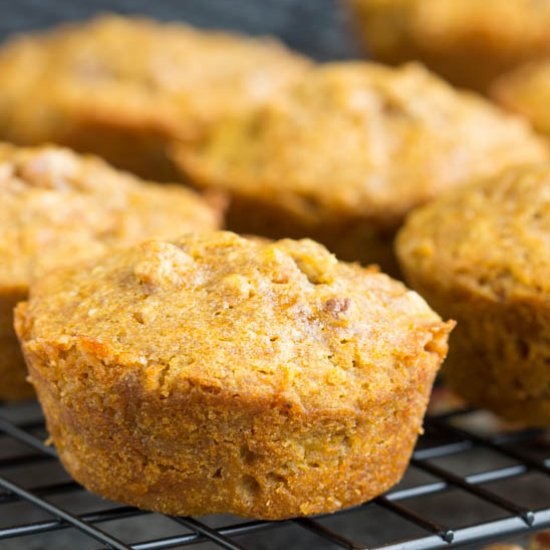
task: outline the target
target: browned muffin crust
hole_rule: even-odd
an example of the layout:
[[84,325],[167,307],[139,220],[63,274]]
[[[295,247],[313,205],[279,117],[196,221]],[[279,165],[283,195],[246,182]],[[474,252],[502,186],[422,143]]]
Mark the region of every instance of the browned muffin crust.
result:
[[197,30],[182,24],[167,24],[141,18],[110,15],[77,24],[62,26],[46,32],[24,35],[8,42],[0,50],[0,138],[21,144],[60,143],[81,151],[100,155],[115,165],[156,181],[172,181],[177,174],[165,153],[166,141],[174,137],[192,138],[223,116],[241,111],[262,102],[294,79],[309,67],[309,61],[270,38],[253,39],[235,34]]
[[506,419],[536,426],[550,426],[550,347],[548,336],[550,327],[550,165],[544,164],[508,170],[502,174],[451,193],[412,214],[397,238],[397,252],[408,281],[422,294],[437,311],[457,319],[458,325],[451,342],[451,350],[444,374],[452,388],[474,405],[491,409]]
[[222,512],[273,519],[332,511],[373,498],[399,480],[405,469],[421,425],[433,379],[447,349],[447,336],[453,323],[443,323],[418,295],[381,273],[339,262],[316,242],[287,240],[271,243],[245,239],[231,233],[216,232],[170,242],[153,240],[87,264],[53,272],[33,286],[29,301],[18,306],[16,325],[33,381],[45,412],[49,430],[64,465],[79,482],[100,495],[143,508],[171,514],[204,514]]
[[399,64],[407,61],[418,60],[456,85],[468,87],[485,92],[493,80],[502,74],[527,61],[550,55],[550,0],[346,0],[353,15],[353,22],[367,52],[377,60],[393,64]]
[[493,98],[504,107],[527,118],[536,130],[550,138],[550,61],[544,60],[538,62],[528,63],[504,75],[494,82],[491,91]]
[[486,101],[472,94],[458,92],[419,66],[410,65],[397,69],[361,62],[326,64],[313,70],[286,92],[256,111],[220,124],[202,141],[175,147],[174,155],[186,177],[203,189],[223,189],[232,197],[227,226],[240,233],[254,233],[274,238],[291,237],[311,237],[326,245],[342,259],[379,263],[386,272],[397,272],[391,244],[395,232],[411,209],[476,176],[490,174],[510,165],[549,158],[547,145],[534,134],[522,120],[509,116]]
[[0,356],[0,399],[16,400],[32,396],[32,387],[25,382],[26,371],[13,328],[13,309],[17,302],[25,298],[31,281],[53,267],[98,255],[115,246],[129,244],[150,236],[176,236],[185,232],[215,229],[220,225],[220,213],[207,205],[201,197],[179,186],[156,186],[115,170],[96,158],[79,156],[67,150],[54,147],[21,148],[0,144],[0,340],[2,344]]

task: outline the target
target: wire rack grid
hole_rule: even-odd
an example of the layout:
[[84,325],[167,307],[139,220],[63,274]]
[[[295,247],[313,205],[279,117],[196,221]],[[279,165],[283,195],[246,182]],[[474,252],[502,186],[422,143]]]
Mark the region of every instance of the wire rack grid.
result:
[[190,547],[234,550],[283,548],[346,549],[428,550],[488,541],[550,527],[550,441],[544,432],[535,430],[488,432],[478,411],[460,411],[427,418],[424,435],[420,439],[404,480],[389,493],[361,506],[330,515],[276,522],[245,520],[229,516],[214,516],[203,518],[162,516],[105,501],[93,496],[67,476],[59,465],[54,448],[44,444],[45,428],[39,407],[35,405],[0,407],[0,549],[38,548],[154,550]]

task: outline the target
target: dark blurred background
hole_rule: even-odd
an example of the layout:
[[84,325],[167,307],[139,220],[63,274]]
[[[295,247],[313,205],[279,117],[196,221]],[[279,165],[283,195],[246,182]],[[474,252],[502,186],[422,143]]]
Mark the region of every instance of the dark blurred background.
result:
[[181,20],[203,28],[229,28],[255,35],[268,34],[276,35],[290,46],[320,60],[340,59],[357,55],[343,12],[339,7],[339,0],[0,0],[0,39],[11,34],[51,26],[63,21],[84,19],[100,12],[115,12],[125,14],[146,14],[164,20]]

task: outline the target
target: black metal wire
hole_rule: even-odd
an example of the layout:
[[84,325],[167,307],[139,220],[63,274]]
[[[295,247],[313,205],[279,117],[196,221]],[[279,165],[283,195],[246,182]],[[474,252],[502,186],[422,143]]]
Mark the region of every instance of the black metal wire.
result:
[[241,545],[231,541],[223,534],[190,517],[183,518],[179,517],[174,517],[173,520],[203,535],[216,543],[221,547],[227,550],[245,550]]
[[454,537],[454,533],[451,529],[431,520],[426,518],[383,496],[376,499],[377,503],[406,519],[437,535],[444,541],[448,543],[452,542]]
[[130,546],[104,532],[67,511],[62,509],[32,493],[24,489],[18,485],[4,478],[0,478],[0,487],[21,498],[48,512],[60,521],[63,521],[95,539],[116,550],[131,550]]
[[322,525],[310,518],[298,518],[293,521],[299,525],[309,530],[331,542],[343,548],[347,548],[349,550],[359,550],[363,549],[357,543],[338,533]]
[[[0,527],[0,541],[73,528],[100,542],[103,548],[147,550],[192,546],[209,541],[218,547],[228,550],[242,550],[248,548],[237,538],[271,529],[277,530],[289,525],[295,525],[320,538],[330,541],[335,547],[358,550],[366,547],[360,542],[322,522],[327,517],[341,517],[377,506],[403,519],[419,528],[421,534],[392,544],[369,545],[369,549],[404,550],[424,550],[442,548],[501,537],[550,526],[550,494],[545,508],[535,510],[512,501],[489,489],[486,483],[519,478],[532,472],[548,476],[550,483],[550,469],[545,462],[511,448],[514,443],[525,443],[536,439],[541,433],[533,430],[506,434],[502,436],[485,437],[453,424],[456,414],[427,419],[428,433],[421,440],[421,444],[411,460],[411,467],[429,474],[430,480],[410,488],[398,488],[360,507],[330,516],[297,519],[291,522],[245,521],[213,528],[196,518],[168,518],[185,530],[182,534],[130,543],[113,536],[97,525],[114,520],[123,521],[141,515],[145,523],[150,514],[131,507],[107,505],[104,509],[78,514],[52,503],[50,499],[58,495],[85,490],[73,481],[63,481],[25,489],[3,475],[4,471],[15,468],[40,467],[56,460],[56,450],[45,444],[34,432],[43,429],[43,421],[17,423],[0,414],[0,434],[6,440],[17,441],[23,450],[0,460],[0,510],[23,501],[43,510],[53,517],[49,519]],[[458,528],[443,524],[409,507],[408,502],[443,493],[453,488],[497,507],[505,516],[493,520]],[[514,465],[500,466],[483,472],[462,476],[432,462],[442,458],[458,456],[475,448],[486,448],[502,457],[514,460]],[[459,414],[475,414],[469,411]]]
[[534,523],[534,513],[530,510],[522,506],[519,506],[512,502],[488,490],[478,486],[464,478],[429,463],[414,459],[410,462],[417,467],[445,481],[450,485],[454,485],[472,494],[481,499],[491,503],[502,509],[512,513],[520,517],[529,527]]

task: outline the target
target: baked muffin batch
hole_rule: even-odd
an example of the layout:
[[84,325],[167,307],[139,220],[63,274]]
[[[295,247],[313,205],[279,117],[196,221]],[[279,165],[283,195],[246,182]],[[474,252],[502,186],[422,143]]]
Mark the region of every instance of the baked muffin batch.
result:
[[[39,397],[51,438],[67,471],[88,489],[113,500],[168,514],[231,513],[254,518],[276,519],[330,512],[374,498],[401,480],[419,433],[435,376],[450,349],[442,379],[466,402],[527,426],[550,426],[550,60],[550,0],[348,0],[349,12],[374,57],[388,63],[419,60],[456,84],[485,92],[487,97],[456,89],[418,64],[391,67],[362,60],[317,64],[269,38],[254,38],[114,15],[12,39],[0,48],[0,223],[0,401]],[[419,294],[381,272],[406,280]]]
[[525,121],[504,113],[484,99],[469,93],[457,91],[419,66],[409,65],[396,69],[364,62],[341,62],[320,66],[266,106],[221,123],[202,140],[174,146],[174,156],[187,178],[202,189],[227,191],[231,198],[227,219],[227,227],[238,232],[257,233],[271,237],[312,237],[326,245],[341,259],[377,264],[392,274],[397,273],[392,247],[393,237],[409,210],[473,178],[494,173],[513,165],[548,159],[548,146],[534,134]]
[[155,181],[174,179],[175,173],[165,153],[167,140],[194,137],[222,116],[239,112],[265,100],[295,79],[309,67],[311,62],[286,48],[274,39],[253,39],[229,33],[200,31],[182,24],[165,24],[145,19],[104,16],[83,24],[68,25],[53,30],[17,38],[8,42],[0,54],[0,134],[4,139],[26,145],[55,142],[83,152],[101,155],[114,165]]

